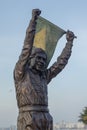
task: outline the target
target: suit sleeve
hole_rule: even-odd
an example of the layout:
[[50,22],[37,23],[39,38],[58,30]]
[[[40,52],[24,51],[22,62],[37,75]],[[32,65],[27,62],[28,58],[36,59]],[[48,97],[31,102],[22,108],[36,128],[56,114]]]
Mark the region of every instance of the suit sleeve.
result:
[[19,57],[19,59],[15,66],[14,73],[14,78],[16,81],[22,79],[23,75],[24,75],[26,63],[27,63],[32,50],[33,43],[35,34],[36,22],[36,20],[33,20],[31,19],[30,23],[26,31],[26,34],[23,47],[22,51]]
[[62,52],[60,56],[58,57],[56,62],[47,70],[47,82],[49,83],[51,80],[53,78],[62,71],[67,64],[69,59],[71,55],[72,50],[73,42],[70,41],[66,43],[65,47]]

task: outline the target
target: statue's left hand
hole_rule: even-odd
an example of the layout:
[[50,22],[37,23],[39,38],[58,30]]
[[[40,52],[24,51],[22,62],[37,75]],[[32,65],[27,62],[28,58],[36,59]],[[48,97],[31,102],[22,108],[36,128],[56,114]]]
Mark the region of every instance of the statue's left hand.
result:
[[33,9],[32,12],[32,18],[36,20],[41,13],[41,10],[37,9]]
[[66,33],[66,37],[67,41],[69,41],[73,42],[74,38],[76,38],[76,37],[73,32],[68,30]]

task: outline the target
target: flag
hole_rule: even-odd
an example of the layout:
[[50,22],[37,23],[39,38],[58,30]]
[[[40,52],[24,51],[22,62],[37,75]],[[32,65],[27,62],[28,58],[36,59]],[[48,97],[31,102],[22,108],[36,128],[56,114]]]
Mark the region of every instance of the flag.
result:
[[34,42],[33,46],[37,48],[42,48],[47,54],[48,59],[47,62],[47,67],[49,63],[50,62],[53,55],[58,41],[63,35],[64,33],[65,35],[65,31],[59,27],[52,23],[46,19],[40,16],[39,16],[37,21],[36,32],[34,40]]

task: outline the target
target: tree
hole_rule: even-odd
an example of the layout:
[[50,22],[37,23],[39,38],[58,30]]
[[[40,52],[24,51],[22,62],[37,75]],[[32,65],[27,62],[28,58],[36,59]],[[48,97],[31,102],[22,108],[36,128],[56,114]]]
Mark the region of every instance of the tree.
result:
[[82,110],[82,114],[81,112],[79,118],[81,118],[77,121],[80,121],[84,123],[86,126],[87,124],[87,107],[84,107],[83,112]]

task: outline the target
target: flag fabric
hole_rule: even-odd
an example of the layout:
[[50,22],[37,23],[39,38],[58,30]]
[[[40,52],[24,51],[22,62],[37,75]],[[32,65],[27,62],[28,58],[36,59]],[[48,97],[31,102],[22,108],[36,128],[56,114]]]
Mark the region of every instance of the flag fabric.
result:
[[44,18],[40,16],[39,16],[37,21],[36,32],[34,40],[34,47],[38,48],[42,48],[47,54],[48,59],[47,62],[47,67],[49,63],[50,62],[53,55],[58,41],[63,35],[64,33],[65,35],[65,31],[59,27],[49,21]]

